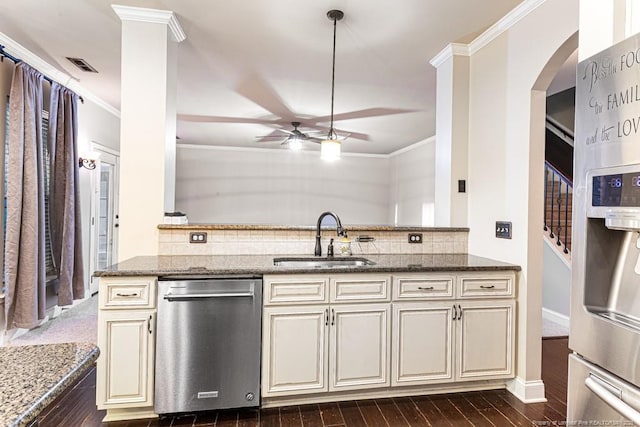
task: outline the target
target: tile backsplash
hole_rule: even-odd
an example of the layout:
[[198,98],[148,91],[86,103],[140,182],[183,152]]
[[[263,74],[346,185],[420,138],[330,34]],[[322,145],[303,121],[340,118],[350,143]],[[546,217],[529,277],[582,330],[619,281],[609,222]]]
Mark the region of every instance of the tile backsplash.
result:
[[[305,227],[296,228],[292,227],[285,228],[269,227],[229,226],[231,227],[205,225],[173,226],[164,225],[159,227],[159,255],[262,255],[266,254],[283,255],[313,255],[315,244],[315,231]],[[373,227],[369,230],[360,226],[357,230],[348,230],[353,255],[382,254],[398,254],[467,253],[468,245],[468,229],[460,228],[411,228]],[[334,238],[335,244],[338,240],[334,229],[324,229],[322,233],[322,251],[325,256],[330,238]],[[202,232],[207,233],[206,243],[189,243],[189,237],[191,232]],[[422,233],[422,244],[408,244],[408,234],[410,233]],[[374,242],[360,243],[356,240],[360,236],[374,237]]]

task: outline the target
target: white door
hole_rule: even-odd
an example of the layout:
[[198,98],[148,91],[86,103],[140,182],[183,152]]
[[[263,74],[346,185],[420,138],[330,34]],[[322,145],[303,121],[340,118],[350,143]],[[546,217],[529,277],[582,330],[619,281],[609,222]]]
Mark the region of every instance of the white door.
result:
[[[102,270],[116,262],[117,258],[118,216],[118,179],[119,157],[115,152],[94,145],[94,149],[99,155],[96,168],[93,172],[92,212],[91,223],[91,254],[90,271],[91,275],[97,270]],[[96,279],[92,277],[90,281],[90,290],[92,294],[98,292],[98,284]]]
[[392,386],[407,385],[418,385],[447,382],[453,381],[453,333],[454,329],[453,308],[453,302],[443,302],[431,303],[421,302],[417,303],[393,303],[392,362]]
[[326,378],[328,310],[327,306],[297,306],[295,307],[273,307],[265,308],[263,312],[263,337],[262,390],[263,396],[277,396],[324,392],[328,390]]
[[334,391],[389,386],[390,382],[389,372],[390,346],[390,304],[335,305],[331,307],[330,336],[330,379],[329,390]]

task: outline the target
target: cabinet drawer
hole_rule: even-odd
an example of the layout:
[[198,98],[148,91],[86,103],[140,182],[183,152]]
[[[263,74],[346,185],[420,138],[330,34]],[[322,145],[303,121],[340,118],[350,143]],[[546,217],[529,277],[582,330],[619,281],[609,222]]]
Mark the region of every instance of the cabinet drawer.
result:
[[156,281],[156,277],[139,277],[113,278],[100,278],[99,286],[100,291],[99,296],[99,304],[101,309],[117,309],[121,308],[125,309],[138,308],[154,308],[156,300],[155,297]]
[[389,301],[389,297],[390,277],[385,275],[375,276],[377,275],[354,275],[352,276],[339,276],[331,278],[330,287],[330,302],[342,302],[373,301]]
[[448,299],[453,297],[453,288],[454,278],[450,276],[393,276],[393,300],[400,300],[440,299]]
[[514,275],[499,275],[491,276],[459,276],[459,298],[466,298],[494,297],[501,296],[510,297],[514,295],[514,291],[513,287],[514,279]]
[[306,276],[302,277],[283,276],[279,277],[264,277],[264,305],[300,303],[327,303],[327,296],[328,276]]

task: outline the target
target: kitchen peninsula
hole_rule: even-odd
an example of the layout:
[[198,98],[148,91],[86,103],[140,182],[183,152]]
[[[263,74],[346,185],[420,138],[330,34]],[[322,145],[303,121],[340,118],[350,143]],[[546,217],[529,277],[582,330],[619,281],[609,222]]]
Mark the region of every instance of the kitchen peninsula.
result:
[[[367,259],[366,265],[339,266],[276,266],[273,259],[284,256],[313,260],[314,228],[308,227],[193,225],[159,226],[160,255],[133,257],[98,273],[100,287],[99,344],[103,355],[98,362],[97,406],[108,411],[106,421],[157,416],[154,411],[154,384],[157,374],[154,363],[159,280],[180,278],[261,277],[262,354],[259,404],[264,407],[317,402],[503,388],[515,373],[516,276],[520,267],[465,253],[467,229],[407,227],[347,227],[354,246],[354,256]],[[193,233],[206,233],[206,243],[188,243]],[[323,229],[323,249],[336,230]],[[420,234],[420,244],[409,243],[408,234]]]

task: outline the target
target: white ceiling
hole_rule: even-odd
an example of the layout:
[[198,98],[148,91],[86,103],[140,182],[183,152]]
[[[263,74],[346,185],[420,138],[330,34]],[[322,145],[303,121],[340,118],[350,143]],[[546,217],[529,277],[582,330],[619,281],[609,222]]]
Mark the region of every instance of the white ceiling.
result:
[[[342,9],[346,16],[337,26],[335,102],[336,131],[350,134],[342,149],[349,152],[386,154],[433,136],[435,132],[435,70],[428,61],[452,41],[468,42],[519,4],[522,0],[306,0],[119,0],[117,4],[174,11],[188,38],[179,45],[178,122],[179,143],[280,148],[279,141],[258,141],[254,136],[270,134],[276,128],[291,129],[290,121],[302,121],[301,130],[328,129],[330,111],[332,23],[325,15],[329,9]],[[0,31],[62,71],[78,79],[82,86],[119,110],[120,103],[120,21],[111,8],[111,2],[100,0],[2,0],[0,7]],[[98,74],[83,73],[65,60],[67,56],[83,58],[98,70]],[[309,143],[308,149],[316,149],[318,145]]]

